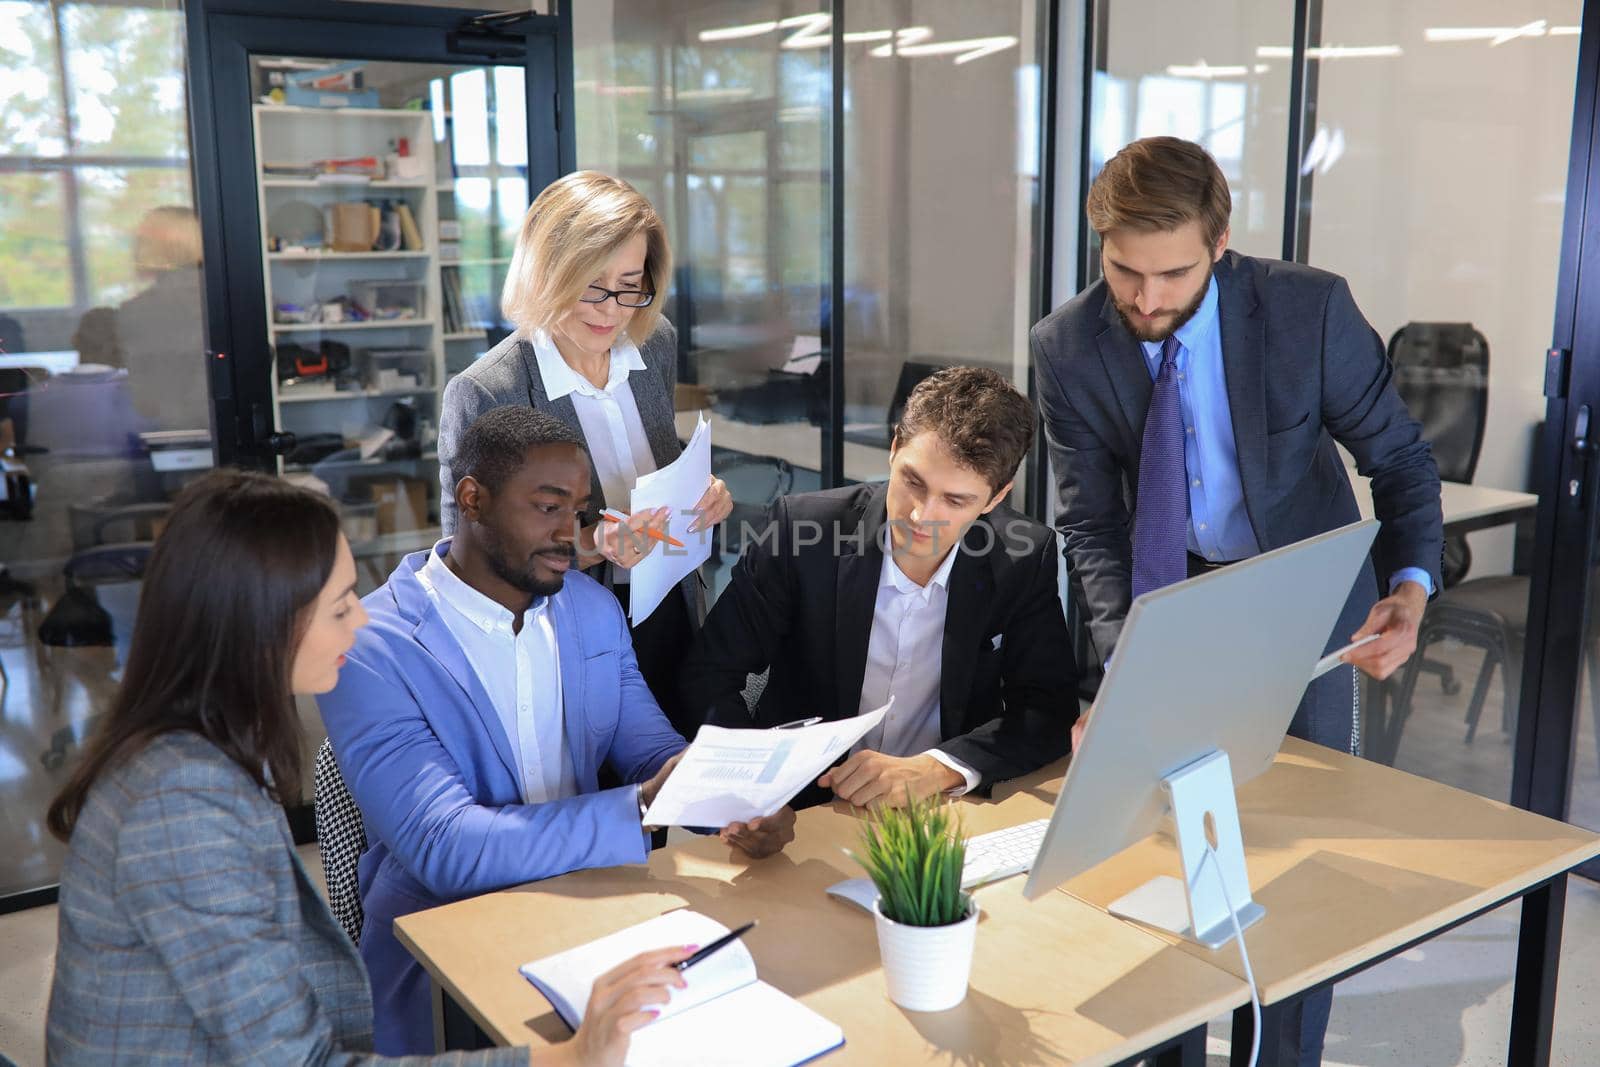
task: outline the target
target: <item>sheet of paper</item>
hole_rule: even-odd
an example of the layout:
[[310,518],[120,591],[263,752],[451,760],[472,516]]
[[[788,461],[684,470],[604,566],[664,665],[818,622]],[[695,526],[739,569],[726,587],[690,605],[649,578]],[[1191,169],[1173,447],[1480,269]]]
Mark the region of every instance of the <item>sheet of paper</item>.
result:
[[794,338],[789,357],[780,369],[785,373],[807,375],[815,372],[820,365],[822,356],[822,340],[820,335],[799,335]]
[[693,520],[692,512],[711,482],[711,428],[702,411],[688,445],[674,462],[639,478],[631,495],[630,512],[636,513],[666,506],[672,510],[667,532],[685,545],[681,548],[666,544],[657,544],[648,556],[630,570],[630,622],[635,625],[645,620],[677,585],[710,557],[715,530],[687,531]]
[[849,719],[790,729],[730,729],[708,725],[701,727],[694,740],[649,807],[642,821],[649,826],[723,827],[732,822],[771,815],[813,781],[883,719],[888,706]]
[[758,980],[701,1005],[696,1010],[660,1020],[633,1032],[626,1058],[626,1067],[786,1067],[802,1064],[844,1043],[844,1034],[838,1026],[768,983]]
[[1378,639],[1382,634],[1373,634],[1338,649],[1321,658],[1314,669],[1312,675],[1312,680],[1319,678],[1341,664],[1341,657],[1358,648],[1370,642]]

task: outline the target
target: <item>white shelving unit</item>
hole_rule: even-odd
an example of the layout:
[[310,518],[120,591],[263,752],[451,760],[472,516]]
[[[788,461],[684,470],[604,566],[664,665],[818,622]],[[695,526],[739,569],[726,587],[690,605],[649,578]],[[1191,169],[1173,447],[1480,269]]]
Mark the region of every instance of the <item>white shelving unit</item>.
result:
[[[334,433],[351,442],[381,426],[391,404],[404,402],[437,431],[439,398],[445,379],[435,146],[432,115],[429,111],[361,108],[331,109],[259,104],[252,109],[265,300],[274,350],[291,342],[315,350],[323,336],[348,346],[354,363],[363,349],[416,349],[426,353],[429,379],[417,388],[340,389],[309,384],[281,388],[277,372],[272,378],[274,424],[304,440],[311,434]],[[423,247],[390,251],[271,251],[274,220],[294,202],[302,219],[339,203],[381,201],[409,206]],[[276,322],[279,303],[307,306],[350,294],[353,282],[411,282],[421,286],[422,304],[417,317],[351,322]],[[403,137],[422,169],[416,176],[356,182],[268,175],[265,163],[308,163],[321,159],[388,155]],[[438,506],[437,454],[430,440],[419,459],[328,461],[309,466],[280,462],[280,471],[313,471],[331,482],[339,475],[365,472],[406,474],[429,482],[430,507]],[[429,543],[425,529],[412,535],[402,531],[388,536],[401,550]],[[299,234],[276,234],[292,240]]]

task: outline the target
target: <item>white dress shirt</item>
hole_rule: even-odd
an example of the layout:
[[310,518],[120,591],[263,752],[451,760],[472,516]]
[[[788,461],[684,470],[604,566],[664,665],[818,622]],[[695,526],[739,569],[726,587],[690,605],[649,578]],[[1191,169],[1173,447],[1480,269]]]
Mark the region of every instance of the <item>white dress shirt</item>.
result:
[[[632,372],[648,370],[639,349],[625,336],[619,335],[610,352],[610,367],[607,385],[601,390],[567,364],[547,332],[536,329],[531,338],[547,398],[553,401],[570,394],[607,506],[625,513],[630,509],[631,494],[639,476],[657,469],[628,378]],[[628,570],[613,565],[610,572],[614,583],[627,583]]]
[[513,632],[514,614],[456,576],[442,558],[449,548],[449,538],[437,543],[417,576],[486,691],[516,755],[521,777],[523,799],[528,803],[540,803],[578,795],[575,772],[566,741],[558,645],[548,597],[538,597],[524,614],[520,632]]
[[941,739],[941,708],[942,648],[948,602],[948,580],[960,546],[951,550],[925,587],[916,585],[896,564],[890,551],[884,553],[858,709],[858,715],[879,709],[893,697],[894,703],[880,724],[866,734],[851,752],[868,749],[892,756],[929,755],[962,775],[965,785],[949,791],[949,795],[962,795],[979,785],[978,772],[936,748]]

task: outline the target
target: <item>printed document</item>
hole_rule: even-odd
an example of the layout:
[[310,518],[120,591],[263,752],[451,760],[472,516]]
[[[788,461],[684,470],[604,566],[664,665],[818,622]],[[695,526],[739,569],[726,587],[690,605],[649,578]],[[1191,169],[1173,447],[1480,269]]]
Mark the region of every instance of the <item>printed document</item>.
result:
[[719,827],[773,814],[832,765],[885,717],[888,706],[848,719],[795,728],[733,729],[703,725],[648,809],[642,822],[648,826]]

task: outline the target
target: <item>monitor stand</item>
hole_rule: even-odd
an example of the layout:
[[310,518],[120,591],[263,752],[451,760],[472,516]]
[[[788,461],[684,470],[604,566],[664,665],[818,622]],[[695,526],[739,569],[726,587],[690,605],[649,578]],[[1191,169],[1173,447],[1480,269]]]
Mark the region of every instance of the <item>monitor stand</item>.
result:
[[[1240,930],[1263,917],[1265,909],[1251,898],[1230,765],[1226,753],[1216,749],[1163,778],[1173,813],[1184,879],[1160,875],[1110,904],[1109,912],[1196,942],[1216,950],[1234,938],[1234,928],[1228,901],[1235,907]],[[1215,851],[1216,863],[1206,862],[1208,846]],[[1219,868],[1226,895],[1218,879]]]

